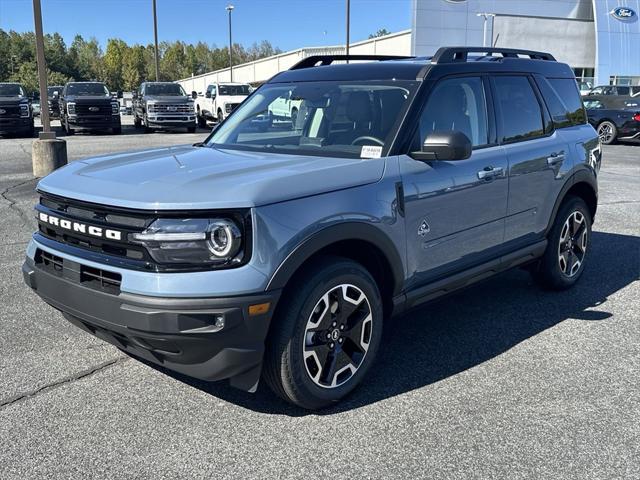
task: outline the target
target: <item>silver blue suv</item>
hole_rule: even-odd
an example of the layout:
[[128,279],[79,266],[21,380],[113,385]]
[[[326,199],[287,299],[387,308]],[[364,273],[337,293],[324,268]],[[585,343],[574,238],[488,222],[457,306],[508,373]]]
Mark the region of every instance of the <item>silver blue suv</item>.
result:
[[[226,379],[234,386],[253,392],[262,377],[280,397],[309,410],[328,406],[352,392],[375,364],[384,324],[411,308],[512,267],[525,266],[543,287],[561,290],[575,285],[585,269],[597,205],[597,176],[602,156],[596,133],[588,123],[572,69],[542,52],[464,47],[440,49],[433,58],[311,56],[259,88],[200,144],[150,150],[77,161],[39,181],[36,211],[39,227],[28,247],[23,270],[26,283],[75,325],[142,359],[209,382]],[[296,117],[275,118],[268,113],[273,103],[294,102]]]

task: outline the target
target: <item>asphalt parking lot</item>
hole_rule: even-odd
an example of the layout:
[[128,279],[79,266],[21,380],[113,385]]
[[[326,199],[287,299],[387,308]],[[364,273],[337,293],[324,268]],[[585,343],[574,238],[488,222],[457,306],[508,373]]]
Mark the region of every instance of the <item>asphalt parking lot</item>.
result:
[[[512,271],[408,314],[386,327],[381,356],[366,384],[336,409],[310,414],[281,402],[263,384],[253,396],[220,384],[205,384],[173,375],[133,360],[112,346],[76,329],[23,285],[20,269],[27,241],[35,228],[31,210],[36,198],[31,170],[31,139],[0,139],[0,439],[0,478],[353,478],[510,478],[640,478],[640,145],[606,146],[600,180],[600,204],[585,274],[575,290],[559,293],[544,292],[533,285],[526,271]],[[122,135],[76,135],[67,139],[70,160],[118,151],[201,141],[208,132],[140,134],[127,125]]]

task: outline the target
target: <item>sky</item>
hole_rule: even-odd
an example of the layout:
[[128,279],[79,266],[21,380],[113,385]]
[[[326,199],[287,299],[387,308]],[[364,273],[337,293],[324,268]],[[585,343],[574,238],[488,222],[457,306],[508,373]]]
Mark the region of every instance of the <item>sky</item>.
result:
[[[285,51],[307,46],[343,44],[345,40],[345,0],[224,0],[157,0],[158,28],[159,42],[180,40],[189,43],[204,42],[224,47],[228,42],[228,34],[226,5],[231,2],[235,7],[233,14],[233,41],[247,46],[265,39]],[[61,33],[68,47],[77,33],[86,38],[96,37],[104,49],[107,39],[117,37],[129,43],[153,44],[152,0],[42,0],[43,29],[45,33]],[[411,0],[351,0],[351,42],[363,40],[382,27],[393,33],[411,27]],[[0,30],[33,31],[32,0],[0,0]]]

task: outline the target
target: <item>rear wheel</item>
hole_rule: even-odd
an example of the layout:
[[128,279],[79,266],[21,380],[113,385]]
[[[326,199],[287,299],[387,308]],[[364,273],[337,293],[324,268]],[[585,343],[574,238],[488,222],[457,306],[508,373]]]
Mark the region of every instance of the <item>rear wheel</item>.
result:
[[375,282],[367,270],[358,263],[338,257],[323,257],[294,281],[295,288],[289,288],[272,326],[265,359],[264,372],[265,379],[272,389],[285,400],[304,408],[313,409],[323,408],[337,402],[354,390],[363,379],[375,359],[382,333],[383,314],[379,291]]
[[581,198],[572,196],[567,198],[558,213],[548,238],[548,244],[544,255],[537,266],[532,272],[534,279],[543,287],[556,290],[562,290],[572,287],[579,279],[583,273],[591,238],[591,229],[592,221],[590,212],[586,204]]
[[612,144],[616,141],[617,133],[617,129],[616,125],[612,122],[608,121],[604,121],[599,125],[597,130],[600,142],[607,145]]
[[206,120],[202,114],[201,113],[200,109],[198,107],[197,114],[197,120],[198,126],[202,128],[206,128],[207,127]]

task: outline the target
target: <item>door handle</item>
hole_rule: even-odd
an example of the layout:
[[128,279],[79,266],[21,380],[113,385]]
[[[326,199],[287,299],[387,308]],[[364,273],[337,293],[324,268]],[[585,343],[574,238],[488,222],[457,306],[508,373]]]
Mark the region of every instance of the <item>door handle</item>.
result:
[[564,161],[565,157],[564,153],[557,154],[555,153],[548,157],[547,158],[547,165],[552,166]]
[[483,179],[489,179],[502,176],[505,170],[501,167],[496,167],[488,166],[482,170],[477,173],[478,178],[482,180]]

